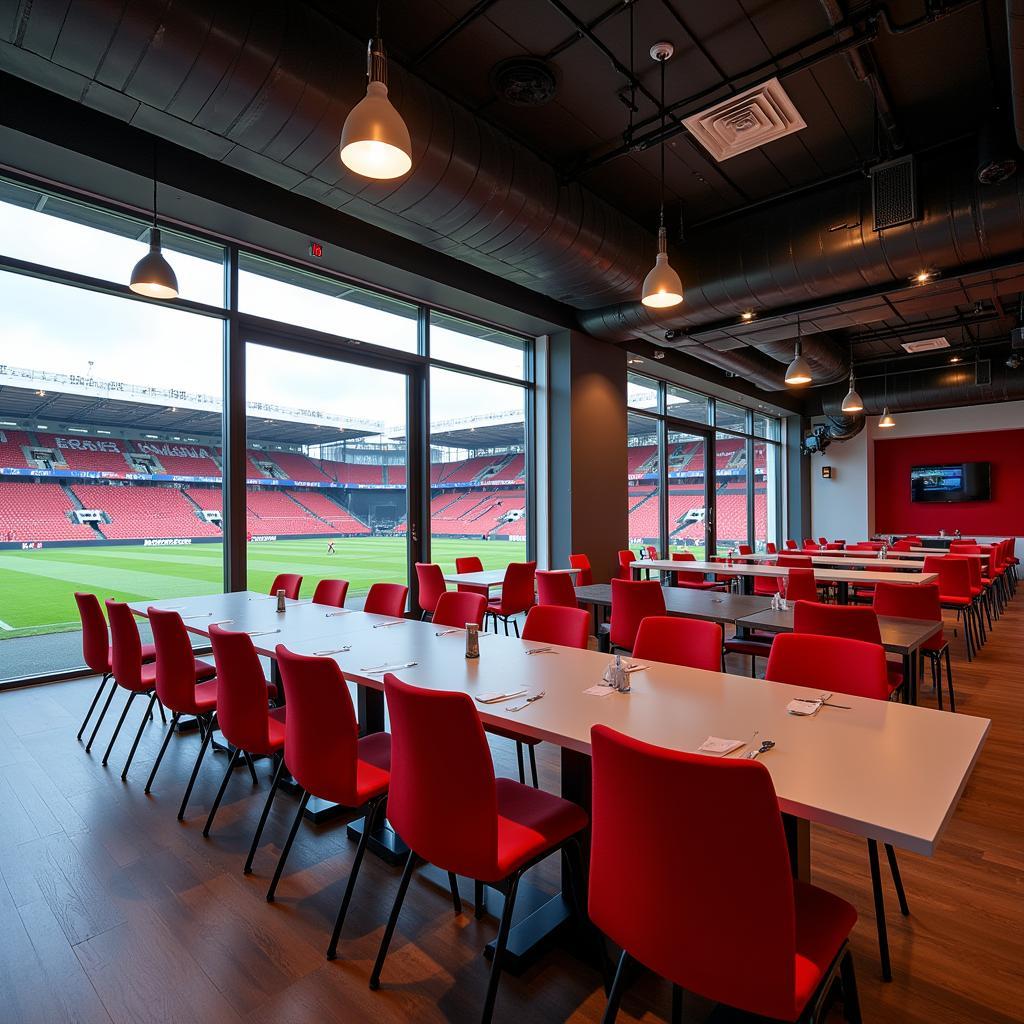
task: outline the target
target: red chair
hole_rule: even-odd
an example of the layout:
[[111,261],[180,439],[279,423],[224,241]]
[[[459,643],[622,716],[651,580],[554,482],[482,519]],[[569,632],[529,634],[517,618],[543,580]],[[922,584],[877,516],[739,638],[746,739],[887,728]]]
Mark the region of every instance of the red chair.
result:
[[[479,572],[483,571],[482,560],[477,556],[457,557],[455,561],[456,573],[461,574]],[[483,596],[485,600],[489,600],[489,587],[470,584],[459,584],[456,589],[460,592],[476,593]]]
[[587,586],[592,585],[593,581],[592,567],[589,558],[586,554],[569,554],[569,567],[580,570],[577,579],[577,586]]
[[787,550],[799,550],[799,546],[796,540],[792,539],[786,539],[785,546]]
[[772,542],[766,542],[766,554],[776,554],[778,550],[776,544]]
[[233,747],[223,779],[203,829],[203,837],[208,836],[233,771],[241,759],[245,759],[255,784],[257,780],[251,756],[280,756],[285,740],[285,708],[268,709],[267,684],[260,661],[249,635],[243,632],[227,631],[217,625],[210,625],[209,632],[215,662],[218,686],[216,719],[217,725],[227,742]]
[[395,583],[374,583],[370,587],[365,600],[363,612],[399,618],[404,617],[408,590],[406,586]]
[[421,619],[427,619],[432,616],[438,600],[442,594],[446,592],[447,588],[440,565],[432,563],[420,563],[416,562],[415,568],[418,584],[418,601],[421,611],[420,615]]
[[613,579],[611,583],[611,615],[609,639],[612,647],[632,651],[641,621],[648,616],[662,616],[666,614],[664,593],[658,581],[640,581]]
[[496,634],[499,619],[504,623],[505,635],[509,636],[509,622],[513,625],[517,638],[520,634],[516,616],[529,610],[535,604],[535,583],[536,561],[518,563],[511,563],[507,566],[499,599],[488,602],[487,614],[494,617],[494,630]]
[[291,573],[283,573],[277,575],[274,580],[270,590],[270,595],[276,595],[279,590],[284,590],[284,596],[288,599],[297,600],[303,579],[302,575]]
[[780,593],[784,589],[786,600],[790,603],[801,601],[817,602],[818,598],[817,586],[813,568],[801,567],[790,567],[784,588],[780,587]]
[[463,629],[469,623],[474,623],[482,629],[487,606],[487,602],[483,595],[476,593],[452,591],[447,591],[438,598],[431,621],[435,626]]
[[[82,626],[82,639],[83,659],[87,667],[93,672],[101,675],[100,683],[76,736],[79,741],[111,675],[111,652],[107,625],[98,599],[94,594],[75,592],[74,596],[78,609]],[[116,690],[116,682],[112,687],[85,750],[90,751],[94,739]],[[152,661],[155,656],[155,647],[150,644],[143,644],[141,651],[142,661]]]
[[571,802],[507,779],[496,779],[484,731],[472,700],[467,694],[416,688],[405,684],[389,673],[383,678],[392,730],[393,756],[387,817],[410,849],[404,871],[370,979],[370,989],[379,989],[381,972],[417,859],[422,859],[444,871],[473,879],[477,884],[477,910],[481,912],[483,884],[504,893],[505,897],[481,1019],[484,1024],[491,1021],[520,879],[528,869],[556,851],[566,849],[571,861],[579,846],[573,841],[589,822],[584,810]]
[[[818,1020],[816,1012],[839,975],[846,1020],[860,1022],[854,967],[847,940],[858,915],[849,903],[819,888],[793,879],[782,821],[770,773],[763,763],[741,759],[720,759],[655,747],[597,724],[591,731],[593,807],[588,911],[594,924],[622,950],[602,1022],[615,1022],[630,961],[635,961],[673,983],[673,1021],[682,1020],[682,991],[777,1021]],[[629,865],[628,888],[624,889],[623,865]],[[666,808],[673,808],[671,824],[667,824]]]
[[559,605],[567,607],[578,607],[578,602],[572,580],[572,574],[561,571],[536,571],[537,605]]
[[659,558],[659,553],[657,547],[653,545],[645,545],[643,550],[647,559],[653,560]]
[[635,554],[630,550],[623,549],[617,552],[617,556],[619,569],[618,578],[628,580],[632,580],[632,565],[636,558]]
[[[527,614],[522,633],[522,640],[587,650],[589,643],[590,618],[585,610],[556,605],[535,605]],[[497,725],[490,724],[484,727],[488,733],[515,741],[520,783],[525,784],[524,748],[528,749],[533,788],[539,787],[535,749],[540,741]]]
[[747,556],[752,555],[753,551],[751,546],[746,544],[738,544],[738,555],[743,556]]
[[[157,697],[155,686],[156,665],[142,662],[142,644],[134,616],[126,603],[108,599],[106,605],[111,631],[112,648],[111,667],[117,686],[128,691],[128,698],[101,762],[106,765],[121,728],[136,697],[142,694],[150,697],[148,706],[143,715],[135,738],[120,777],[125,779]],[[214,667],[207,663],[193,659],[194,680],[210,679],[215,673]],[[161,718],[166,721],[161,704]]]
[[633,656],[638,659],[655,661],[711,671],[722,671],[723,633],[721,625],[713,622],[669,616],[648,616],[640,622],[633,648]]
[[975,637],[975,601],[971,586],[970,570],[966,559],[953,556],[926,556],[923,568],[924,573],[937,573],[941,607],[956,611],[957,621],[963,619],[965,644],[968,661],[972,660],[977,647]]
[[[943,623],[938,584],[907,585],[895,583],[877,583],[874,594],[873,609],[879,615]],[[945,661],[950,708],[955,713],[955,700],[950,660],[949,643],[941,631],[922,644],[919,650],[919,664],[922,669],[925,657],[929,659],[939,709],[943,709],[942,682],[942,657]]]
[[[793,633],[854,639],[881,647],[882,642],[877,612],[871,607],[851,605],[834,605],[811,601],[798,600],[794,606]],[[903,685],[904,680],[902,666],[887,661],[889,696]]]
[[[721,584],[716,582],[707,580],[702,572],[696,571],[676,571],[675,576],[676,586],[688,589],[703,590],[719,590],[723,589]],[[671,560],[684,562],[689,561],[695,561],[694,555],[690,552],[671,552]]]
[[311,603],[343,609],[349,586],[349,582],[345,580],[322,579],[317,583]]
[[328,959],[333,959],[372,826],[384,804],[388,790],[391,762],[390,736],[385,732],[370,733],[360,739],[358,724],[346,681],[335,660],[294,654],[283,645],[276,646],[276,657],[287,699],[284,750],[245,863],[245,874],[251,873],[253,860],[285,768],[302,790],[295,815],[266,896],[271,903],[311,795],[344,807],[349,818],[365,816],[364,826],[328,950]]

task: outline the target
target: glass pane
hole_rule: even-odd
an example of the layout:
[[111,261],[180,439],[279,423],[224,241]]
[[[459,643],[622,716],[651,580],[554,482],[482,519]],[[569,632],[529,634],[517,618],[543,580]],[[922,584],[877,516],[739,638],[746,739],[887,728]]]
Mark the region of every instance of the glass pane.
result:
[[627,421],[628,525],[630,545],[654,545],[661,554],[660,485],[657,429],[659,423],[652,418],[628,412]]
[[747,433],[746,418],[746,410],[742,408],[718,400],[715,405],[715,425],[720,428],[742,433]]
[[406,536],[406,375],[250,343],[246,349],[247,401],[247,557],[249,590],[269,593],[275,574],[294,571],[303,575],[302,594],[310,598],[320,579],[348,579],[347,607],[358,607],[374,582],[409,582]]
[[750,545],[750,531],[748,519],[746,470],[747,464],[747,440],[720,434],[716,434],[715,451],[716,529],[716,550],[718,554],[725,554],[741,545]]
[[781,490],[779,473],[780,459],[780,449],[778,445],[758,441],[753,443],[754,467],[754,545],[756,551],[763,551],[768,540],[778,544],[781,532],[780,499]]
[[512,385],[472,377],[433,367],[430,372],[431,450],[430,482],[431,494],[431,558],[447,571],[454,571],[456,557],[479,557],[484,568],[502,568],[509,563],[527,559],[526,425],[526,390]]
[[494,328],[477,325],[437,313],[430,313],[430,356],[434,358],[471,367],[477,370],[520,379],[525,377],[526,342],[522,338],[507,334]]
[[[149,251],[149,224],[144,222],[0,180],[0,253],[19,259],[116,283],[128,285],[134,265]],[[162,248],[177,277],[180,297],[220,307],[224,305],[224,249],[219,246],[162,229]]]
[[763,415],[758,413],[753,413],[753,432],[755,436],[776,440],[780,439],[780,421],[776,418]]
[[0,272],[0,306],[4,311],[4,364],[0,365],[0,677],[7,678],[78,668],[82,663],[78,616],[73,594],[77,590],[124,600],[145,600],[210,593],[222,590],[222,536],[218,517],[207,516],[188,494],[196,482],[220,498],[220,464],[216,444],[221,432],[222,321],[154,304],[136,302]]
[[704,424],[708,423],[708,411],[709,401],[706,396],[671,385],[667,389],[667,406],[666,411],[669,415],[686,421]]
[[417,306],[359,289],[340,281],[244,254],[239,257],[239,308],[241,312],[410,353],[417,352]]
[[627,404],[633,408],[655,411],[659,411],[660,406],[658,382],[650,378],[630,372],[627,375]]
[[681,432],[670,431],[667,439],[668,467],[668,521],[671,550],[683,550],[691,552],[697,560],[702,560],[705,554],[705,514],[706,504],[705,481],[705,442],[702,437]]

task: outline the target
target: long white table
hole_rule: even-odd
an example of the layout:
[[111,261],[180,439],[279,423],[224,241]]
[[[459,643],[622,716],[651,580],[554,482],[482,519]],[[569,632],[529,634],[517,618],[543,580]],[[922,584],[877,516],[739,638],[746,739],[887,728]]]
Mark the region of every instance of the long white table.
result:
[[[780,552],[787,556],[795,556],[809,557],[813,565],[841,567],[848,566],[866,568],[893,568],[899,571],[923,569],[924,561],[918,556],[908,561],[866,555],[862,552],[845,552],[839,551],[816,553],[802,552]],[[780,554],[757,553],[757,554],[734,556],[734,561],[761,564],[774,564]]]
[[[499,569],[470,572],[445,574],[444,579],[446,583],[458,585],[470,585],[489,589],[502,586],[506,573],[506,569]],[[574,568],[546,570],[561,573],[568,573],[575,578],[581,570]]]
[[[304,655],[351,646],[330,655],[359,690],[360,725],[369,732],[384,729],[383,674],[369,669],[414,662],[394,672],[413,685],[470,694],[524,688],[547,695],[519,713],[507,711],[505,702],[476,706],[482,720],[561,748],[563,796],[590,806],[590,729],[599,722],[648,742],[675,749],[693,751],[710,735],[747,741],[754,732],[777,743],[761,760],[771,773],[782,811],[791,818],[790,834],[802,878],[809,874],[809,823],[825,824],[923,854],[932,854],[954,810],[987,734],[989,720],[900,704],[843,696],[850,710],[824,708],[813,718],[790,717],[784,708],[793,697],[818,695],[804,688],[657,663],[631,675],[632,693],[593,696],[583,691],[599,682],[609,655],[560,647],[531,657],[526,651],[542,645],[491,634],[483,635],[478,661],[465,659],[463,632],[440,636],[433,624],[354,611],[340,615],[323,606],[290,601],[282,614],[263,594],[235,593],[151,602],[157,607],[178,609],[190,632],[207,636],[210,622],[232,618],[225,628],[257,632],[252,641],[258,652],[273,659],[278,643]],[[518,925],[513,951],[523,956],[544,931],[570,914],[561,895]],[[150,602],[133,602],[132,610],[142,616]]]

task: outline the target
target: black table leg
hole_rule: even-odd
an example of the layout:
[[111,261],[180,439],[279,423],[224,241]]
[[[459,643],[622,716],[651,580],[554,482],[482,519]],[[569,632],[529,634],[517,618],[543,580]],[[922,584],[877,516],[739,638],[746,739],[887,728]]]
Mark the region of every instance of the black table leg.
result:
[[840,605],[847,605],[849,602],[849,583],[845,581],[837,581],[837,600]]

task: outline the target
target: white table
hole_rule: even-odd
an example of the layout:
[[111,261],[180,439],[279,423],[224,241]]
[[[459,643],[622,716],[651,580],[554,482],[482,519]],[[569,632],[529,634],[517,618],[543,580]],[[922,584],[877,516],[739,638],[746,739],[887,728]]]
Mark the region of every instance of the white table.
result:
[[[861,552],[850,552],[834,551],[825,553],[789,552],[779,553],[788,556],[809,557],[814,565],[842,567],[847,566],[867,568],[885,567],[904,571],[910,569],[923,569],[924,562],[918,555],[909,561],[871,556]],[[755,554],[749,555],[734,556],[734,561],[761,564],[774,564],[779,556],[778,554]]]
[[[500,569],[461,573],[445,574],[444,579],[446,583],[458,585],[468,585],[489,589],[502,586],[506,575],[506,569]],[[539,570],[561,573],[567,573],[576,576],[581,570],[574,568],[567,569]]]

